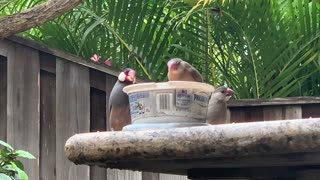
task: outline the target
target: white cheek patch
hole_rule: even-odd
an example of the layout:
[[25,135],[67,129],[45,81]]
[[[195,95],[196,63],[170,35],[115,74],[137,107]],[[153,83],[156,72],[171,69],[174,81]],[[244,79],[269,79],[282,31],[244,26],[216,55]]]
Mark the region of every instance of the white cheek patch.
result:
[[122,82],[124,82],[126,77],[125,73],[123,72],[121,72],[118,77],[118,80]]

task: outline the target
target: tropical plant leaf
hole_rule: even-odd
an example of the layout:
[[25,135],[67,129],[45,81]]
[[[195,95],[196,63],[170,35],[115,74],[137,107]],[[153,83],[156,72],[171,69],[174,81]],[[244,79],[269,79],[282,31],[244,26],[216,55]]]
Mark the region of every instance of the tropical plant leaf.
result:
[[13,147],[7,143],[1,140],[0,141],[0,145],[1,145],[7,148],[12,151],[13,151]]
[[15,153],[17,156],[26,158],[31,159],[36,159],[32,154],[26,151],[22,150],[19,150],[15,151]]
[[1,173],[0,174],[0,179],[3,180],[11,180],[13,179],[9,176],[5,174]]
[[[266,0],[244,1],[233,0],[227,1],[219,1],[187,0],[183,1],[169,0],[160,1],[136,0],[86,0],[81,6],[49,23],[24,33],[23,36],[35,39],[49,45],[78,55],[89,61],[92,54],[100,54],[104,59],[111,58],[113,66],[120,69],[130,67],[137,70],[138,75],[156,81],[166,80],[167,69],[166,63],[170,58],[179,57],[187,61],[197,68],[203,75],[205,80],[215,86],[227,85],[234,89],[236,98],[262,98],[307,95],[320,95],[320,62],[319,52],[320,46],[319,32],[320,26],[320,5],[314,1],[302,0]],[[17,0],[5,9],[3,13],[9,13],[16,12],[42,2]]]

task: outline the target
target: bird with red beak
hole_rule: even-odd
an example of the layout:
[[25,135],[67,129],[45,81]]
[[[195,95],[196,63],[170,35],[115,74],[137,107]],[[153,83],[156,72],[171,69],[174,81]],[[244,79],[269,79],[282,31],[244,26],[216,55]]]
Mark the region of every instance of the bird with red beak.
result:
[[117,131],[121,131],[123,127],[129,124],[131,124],[131,119],[129,103],[128,95],[127,94],[123,92],[123,88],[136,82],[136,73],[133,69],[127,68],[126,68],[119,74],[118,79],[110,93],[109,104],[110,113],[109,118],[110,125],[112,130]]

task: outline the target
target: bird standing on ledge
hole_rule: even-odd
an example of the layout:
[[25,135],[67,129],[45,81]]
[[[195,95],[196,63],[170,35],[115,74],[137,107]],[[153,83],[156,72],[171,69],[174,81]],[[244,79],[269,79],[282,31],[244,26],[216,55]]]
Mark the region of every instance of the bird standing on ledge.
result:
[[228,112],[227,106],[227,102],[231,97],[234,93],[235,92],[231,89],[224,86],[221,86],[216,89],[213,92],[209,101],[207,116],[207,123],[210,124],[225,124],[230,118],[230,112]]
[[135,83],[136,79],[136,73],[133,69],[127,68],[124,71],[119,74],[118,79],[113,88],[110,94],[109,103],[110,114],[109,119],[111,127],[112,130],[117,131],[121,131],[123,127],[129,124],[131,124],[131,120],[129,102],[128,96],[127,94],[123,92],[123,88],[128,85],[133,84]]
[[201,75],[198,70],[188,63],[179,58],[176,58],[169,60],[167,64],[168,68],[168,72],[167,76],[169,81],[188,81],[203,82],[203,79]]

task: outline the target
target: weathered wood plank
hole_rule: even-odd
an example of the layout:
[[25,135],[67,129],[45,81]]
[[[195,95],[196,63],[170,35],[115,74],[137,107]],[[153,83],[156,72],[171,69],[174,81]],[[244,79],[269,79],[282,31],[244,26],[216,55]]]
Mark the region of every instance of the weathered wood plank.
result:
[[94,88],[105,92],[106,90],[106,74],[103,72],[97,70],[91,69],[90,70],[90,86]]
[[246,115],[245,112],[245,108],[243,107],[231,107],[229,108],[230,110],[230,121],[231,123],[246,122],[247,120],[245,116]]
[[283,105],[287,104],[288,105],[307,104],[319,104],[320,102],[320,97],[310,96],[305,96],[301,97],[294,97],[280,98],[260,99],[250,99],[230,100],[228,103],[229,108],[230,107],[247,106],[260,106],[279,105]]
[[31,47],[38,50],[48,53],[57,57],[65,60],[71,62],[90,68],[98,70],[112,75],[117,76],[119,73],[119,71],[115,69],[111,68],[107,68],[92,62],[88,61],[76,56],[69,53],[63,52],[63,51],[45,46],[30,40],[15,36],[8,38],[9,41],[12,41],[16,43],[22,44],[26,46]]
[[56,180],[56,172],[55,174],[56,166],[56,82],[55,75],[51,73],[45,71],[41,71],[40,74],[40,133],[40,180]]
[[160,176],[159,178],[160,174],[158,173],[144,172],[142,172],[142,180],[159,180]]
[[37,159],[35,160],[23,160],[25,167],[30,179],[37,180],[39,179],[39,150],[40,134],[39,129],[40,119],[39,104],[40,100],[39,77],[40,70],[39,53],[33,49],[21,46],[17,44],[9,50],[8,55],[8,100],[7,108],[8,112],[7,130],[10,134],[7,138],[8,142],[16,149],[23,149],[28,151],[34,155]]
[[54,74],[56,74],[56,57],[50,54],[44,52],[40,52],[40,69],[51,73]]
[[0,139],[6,141],[7,141],[6,136],[7,138],[7,61],[6,57],[8,53],[9,44],[8,41],[2,40],[0,40],[0,93]]
[[[76,63],[77,64],[93,69],[98,70],[105,73],[113,76],[117,76],[121,72],[117,69],[112,67],[104,67],[96,63],[89,61],[84,60],[84,59],[72,54],[64,52],[60,50],[48,47],[44,45],[28,39],[22,38],[17,36],[13,36],[9,38],[7,38],[7,41],[24,45],[25,46],[30,47],[37,50],[56,56],[57,58],[64,59],[67,61]],[[137,82],[146,82],[150,81],[150,80],[140,77],[138,79],[137,77]]]
[[284,118],[283,109],[283,107],[281,106],[267,106],[263,108],[263,120],[265,121],[280,120]]
[[[101,131],[105,131],[106,129],[106,106],[105,91],[102,91],[92,87],[90,89],[90,131],[92,132]],[[105,180],[106,178],[106,174],[107,170],[104,168],[102,168],[95,166],[91,167],[90,168],[90,180]],[[93,76],[90,70],[90,83],[92,78],[96,78],[97,77]],[[103,82],[99,82],[105,84],[105,80],[104,78]],[[104,73],[102,75],[105,77]]]
[[1,40],[0,38],[0,56],[8,57],[6,56],[8,56],[8,52],[10,48],[11,47],[15,44],[7,40]]
[[309,104],[301,105],[302,107],[302,117],[305,118],[313,118],[320,117],[320,103],[318,104]]
[[266,121],[274,120],[287,119],[301,119],[302,117],[302,113],[301,106],[297,105],[282,106],[276,105],[278,106],[267,106],[263,107],[263,119]]
[[2,140],[6,141],[7,133],[7,62],[5,57],[1,56],[0,57],[0,140]]
[[64,145],[66,140],[75,133],[82,133],[90,131],[90,124],[89,120],[90,116],[90,98],[89,69],[80,65],[57,59],[56,70],[56,143],[56,167],[57,179],[79,179],[84,180],[89,179],[89,166],[83,166],[75,165],[67,159],[64,153]]
[[284,111],[284,119],[301,119],[302,117],[302,109],[300,105],[292,105],[288,106],[285,106],[284,109],[285,113]]
[[231,117],[231,123],[233,122],[237,123],[242,122],[250,122],[259,121],[263,121],[263,107],[230,107]]
[[135,171],[123,170],[119,171],[121,170],[112,169],[108,169],[107,178],[107,180],[140,180],[142,179],[141,172]]
[[159,179],[160,180],[188,180],[187,176],[174,175],[168,174],[160,174]]

